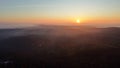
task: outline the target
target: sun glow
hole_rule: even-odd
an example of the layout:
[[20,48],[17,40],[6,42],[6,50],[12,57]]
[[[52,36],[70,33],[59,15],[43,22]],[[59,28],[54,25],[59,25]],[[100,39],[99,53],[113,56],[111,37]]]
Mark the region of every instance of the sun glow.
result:
[[76,23],[80,23],[80,20],[78,19],[77,18]]

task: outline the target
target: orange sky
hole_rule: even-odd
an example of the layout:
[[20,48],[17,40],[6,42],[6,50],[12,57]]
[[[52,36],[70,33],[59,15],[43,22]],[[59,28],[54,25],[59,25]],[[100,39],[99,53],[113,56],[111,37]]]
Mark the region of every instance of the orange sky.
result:
[[[98,25],[105,26],[109,26],[116,25],[120,26],[120,7],[119,9],[120,4],[120,0],[50,0],[31,0],[27,1],[23,0],[19,1],[11,0],[12,1],[6,0],[8,1],[1,1],[0,4],[0,23],[20,23],[25,24],[23,23],[34,24],[47,24],[62,25],[85,25],[100,26]],[[82,22],[78,24],[76,22],[76,21],[78,19]]]

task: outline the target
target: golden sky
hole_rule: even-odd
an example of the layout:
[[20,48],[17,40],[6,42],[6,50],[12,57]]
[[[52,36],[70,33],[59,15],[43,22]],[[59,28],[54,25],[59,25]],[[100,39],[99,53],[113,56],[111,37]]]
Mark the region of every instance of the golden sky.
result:
[[80,19],[80,23],[79,24],[91,25],[96,26],[120,26],[120,0],[19,0],[21,1],[13,0],[1,0],[0,5],[0,23],[24,23],[41,24],[47,24],[64,25],[77,25],[76,22],[76,20]]

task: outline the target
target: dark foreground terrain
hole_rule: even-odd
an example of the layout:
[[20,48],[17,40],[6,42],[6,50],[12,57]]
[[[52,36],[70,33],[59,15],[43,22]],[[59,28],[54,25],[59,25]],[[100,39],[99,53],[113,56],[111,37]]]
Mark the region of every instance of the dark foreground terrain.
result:
[[55,26],[45,26],[43,27],[30,28],[22,29],[0,29],[0,68],[120,68],[120,28],[102,28],[82,27],[75,27]]

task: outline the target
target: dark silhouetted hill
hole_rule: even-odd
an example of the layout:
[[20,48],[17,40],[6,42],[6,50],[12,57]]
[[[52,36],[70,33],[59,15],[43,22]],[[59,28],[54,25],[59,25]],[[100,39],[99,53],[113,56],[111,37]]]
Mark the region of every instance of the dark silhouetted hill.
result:
[[0,29],[0,65],[1,67],[14,68],[119,68],[120,66],[120,36],[120,28],[104,28],[84,27],[76,27],[68,26],[70,27],[64,26],[46,26],[42,27],[31,28],[21,29]]

